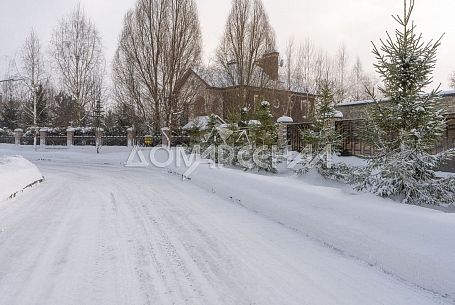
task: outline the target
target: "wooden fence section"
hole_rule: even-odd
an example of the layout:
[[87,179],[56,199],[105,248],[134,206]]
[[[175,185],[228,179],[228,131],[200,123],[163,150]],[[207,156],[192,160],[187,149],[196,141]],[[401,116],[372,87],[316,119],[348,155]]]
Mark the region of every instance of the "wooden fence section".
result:
[[374,152],[372,148],[367,144],[361,141],[360,130],[362,124],[364,124],[364,121],[358,120],[342,120],[335,122],[335,127],[336,131],[342,135],[342,141],[341,154],[344,156],[371,156]]
[[[342,142],[341,153],[345,156],[370,156],[374,154],[374,150],[367,144],[362,141],[360,133],[361,125],[365,123],[363,120],[340,120],[335,122],[335,128],[338,133],[342,135]],[[301,134],[304,129],[311,128],[309,124],[305,123],[303,124],[291,124],[287,125],[287,138],[289,147],[294,151],[302,151],[305,145],[303,144]],[[435,149],[435,152],[440,152],[451,148],[455,148],[455,114],[454,114],[446,118],[446,130],[439,144]]]

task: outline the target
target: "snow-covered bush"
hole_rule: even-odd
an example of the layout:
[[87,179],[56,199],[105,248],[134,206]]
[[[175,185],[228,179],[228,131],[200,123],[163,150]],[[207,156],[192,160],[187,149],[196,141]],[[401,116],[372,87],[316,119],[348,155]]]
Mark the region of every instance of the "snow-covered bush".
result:
[[449,205],[455,203],[455,179],[451,178],[441,178],[437,177],[435,171],[446,158],[447,153],[443,153],[434,155],[415,149],[402,149],[371,160],[366,169],[367,175],[358,177],[358,188],[368,190],[382,197],[389,197],[404,203],[416,204],[439,205]]
[[203,157],[208,157],[213,159],[213,161],[222,163],[228,165],[238,166],[246,170],[263,170],[271,172],[276,172],[273,155],[273,149],[278,140],[277,125],[274,121],[270,109],[270,103],[266,102],[262,102],[257,107],[254,119],[248,118],[248,109],[242,108],[238,118],[239,122],[218,126],[216,116],[209,116],[204,128],[194,123],[188,130],[191,140],[190,151],[198,144],[203,154],[209,148],[214,148],[210,154],[204,154]]
[[95,128],[93,127],[75,127],[77,128],[73,128],[75,136],[95,136]]
[[104,135],[107,136],[126,137],[127,135],[127,131],[128,127],[119,126],[117,125],[113,125],[115,126],[111,126],[108,128],[104,128]]
[[60,128],[56,127],[58,128],[48,128],[47,136],[56,136],[63,137],[67,135],[67,128]]
[[14,132],[9,129],[5,127],[6,128],[0,128],[0,136],[14,136]]

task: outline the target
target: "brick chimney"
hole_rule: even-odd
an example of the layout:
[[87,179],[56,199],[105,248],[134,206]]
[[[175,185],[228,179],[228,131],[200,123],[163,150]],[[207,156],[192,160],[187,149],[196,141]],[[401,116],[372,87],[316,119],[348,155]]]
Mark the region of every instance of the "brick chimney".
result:
[[256,65],[260,67],[264,72],[264,73],[270,77],[270,79],[275,81],[278,80],[279,76],[278,70],[279,68],[279,52],[273,52],[265,54],[264,54],[262,58],[256,61]]

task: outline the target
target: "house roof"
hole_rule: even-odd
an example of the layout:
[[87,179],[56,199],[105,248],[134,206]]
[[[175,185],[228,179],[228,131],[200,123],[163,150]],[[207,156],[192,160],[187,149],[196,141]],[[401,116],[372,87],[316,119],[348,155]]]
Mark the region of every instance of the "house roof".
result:
[[[197,78],[202,82],[203,82],[207,89],[220,90],[237,89],[243,87],[240,85],[229,85],[229,81],[223,77],[223,73],[215,69],[207,70],[201,69],[196,71],[192,69],[189,69],[180,82],[180,85],[176,87],[179,88],[186,82],[188,78],[192,75]],[[284,87],[278,88],[265,88],[254,86],[244,86],[252,89],[276,91],[281,92],[285,91],[295,95],[314,97],[316,95],[307,93],[302,90],[288,90]]]
[[[351,106],[360,105],[371,104],[375,102],[376,101],[371,99],[369,100],[349,101],[345,101],[337,104],[336,106],[338,107]],[[440,97],[448,97],[455,96],[455,90],[451,90],[453,91],[442,91],[437,95]],[[378,102],[386,102],[390,100],[389,98],[382,98],[384,99],[379,99]]]

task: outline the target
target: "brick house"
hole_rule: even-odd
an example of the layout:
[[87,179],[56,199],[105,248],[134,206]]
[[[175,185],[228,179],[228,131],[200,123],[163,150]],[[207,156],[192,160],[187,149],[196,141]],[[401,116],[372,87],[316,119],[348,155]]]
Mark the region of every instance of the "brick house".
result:
[[211,114],[215,114],[226,120],[239,114],[241,108],[247,108],[252,115],[255,111],[257,106],[261,101],[267,101],[271,103],[272,107],[272,113],[276,119],[284,115],[292,117],[295,122],[306,122],[313,112],[315,99],[314,95],[301,92],[292,91],[284,89],[279,80],[279,71],[278,53],[274,52],[269,54],[264,55],[263,61],[256,63],[269,77],[268,85],[263,87],[233,85],[226,85],[227,82],[219,81],[219,76],[214,75],[207,76],[206,73],[189,70],[180,81],[175,92],[176,99],[182,101],[179,103],[184,105],[182,110],[183,114],[180,125],[185,125],[188,121],[200,116],[205,116]]

